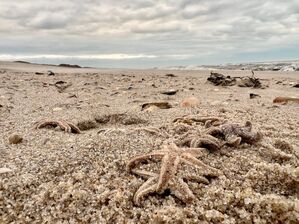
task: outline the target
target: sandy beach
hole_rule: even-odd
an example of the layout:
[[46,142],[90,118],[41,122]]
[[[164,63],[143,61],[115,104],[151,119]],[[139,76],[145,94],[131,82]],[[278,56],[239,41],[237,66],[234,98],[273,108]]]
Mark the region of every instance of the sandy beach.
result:
[[[5,168],[0,175],[0,223],[228,223],[299,223],[299,104],[290,102],[285,105],[273,104],[273,99],[280,96],[289,97],[299,97],[299,89],[292,86],[299,82],[299,71],[289,72],[277,72],[257,71],[254,76],[259,78],[265,88],[256,88],[233,86],[215,86],[207,80],[211,72],[207,70],[197,71],[136,70],[81,68],[71,68],[10,62],[0,62],[0,168]],[[208,128],[203,122],[183,122],[184,115],[199,118],[208,117],[215,117],[227,124],[239,124],[243,126],[247,121],[251,121],[253,133],[260,132],[264,138],[254,144],[241,143],[238,147],[224,144],[217,150],[209,150],[197,159],[221,172],[218,176],[206,176],[207,183],[188,180],[184,181],[196,198],[192,203],[186,203],[168,188],[161,193],[152,192],[141,199],[140,205],[136,205],[133,199],[136,192],[148,179],[127,171],[126,166],[129,160],[135,156],[158,150],[164,145],[182,138],[188,131],[202,133]],[[35,123],[44,119],[63,120],[76,124],[81,130],[80,134],[68,133],[58,128],[35,128]],[[179,179],[187,173],[202,177],[206,171],[183,163],[176,174]],[[138,169],[158,173],[161,167],[161,159],[154,159],[138,164]],[[250,76],[252,71],[230,70],[220,70],[221,74],[233,76]],[[198,99],[198,105],[194,107],[181,107],[181,101],[190,97]],[[171,108],[145,107],[145,103],[167,102]],[[10,144],[9,138],[17,133],[22,139],[18,144]],[[259,95],[253,99],[249,98],[251,93]],[[50,69],[55,75],[47,75]],[[171,90],[175,90],[168,95],[164,93]]]

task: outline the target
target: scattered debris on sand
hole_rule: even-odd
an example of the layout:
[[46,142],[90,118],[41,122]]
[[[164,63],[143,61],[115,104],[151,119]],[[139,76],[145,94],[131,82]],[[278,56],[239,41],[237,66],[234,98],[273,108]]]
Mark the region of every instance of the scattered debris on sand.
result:
[[232,86],[236,84],[236,78],[230,76],[226,76],[220,73],[215,72],[211,72],[210,76],[207,80],[211,82],[216,86],[220,85],[221,86]]
[[254,75],[254,73],[252,70],[252,74],[253,74],[250,78],[250,76],[236,77],[226,76],[220,73],[212,72],[211,73],[207,80],[214,84],[216,86],[230,86],[237,85],[240,87],[247,87],[260,88],[264,88],[261,83],[259,78],[255,78]]

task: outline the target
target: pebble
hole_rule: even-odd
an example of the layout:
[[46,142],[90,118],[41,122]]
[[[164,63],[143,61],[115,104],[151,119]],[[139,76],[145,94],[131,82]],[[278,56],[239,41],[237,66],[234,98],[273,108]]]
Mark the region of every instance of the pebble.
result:
[[14,134],[10,136],[8,140],[9,140],[9,144],[18,144],[22,142],[23,140],[23,139],[20,135],[16,134]]
[[8,168],[3,167],[1,168],[0,169],[0,174],[2,174],[12,172],[12,170]]
[[178,91],[179,90],[171,89],[169,90],[168,90],[161,92],[162,94],[169,95],[175,95]]
[[199,106],[200,102],[199,101],[196,97],[189,97],[184,99],[183,99],[180,104],[181,107],[189,108],[191,107],[195,107]]

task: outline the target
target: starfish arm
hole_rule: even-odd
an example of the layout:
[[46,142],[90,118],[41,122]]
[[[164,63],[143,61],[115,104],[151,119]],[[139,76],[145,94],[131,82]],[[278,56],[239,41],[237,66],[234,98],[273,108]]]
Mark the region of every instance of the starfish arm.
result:
[[213,127],[209,128],[204,132],[208,135],[214,136],[217,135],[222,134],[222,130],[220,128],[216,127]]
[[139,163],[146,160],[151,158],[154,157],[158,157],[160,158],[164,156],[165,154],[166,153],[162,150],[158,150],[156,151],[155,151],[151,153],[146,154],[133,157],[129,162],[128,162],[126,167],[129,172]]
[[142,198],[147,195],[156,191],[156,187],[155,180],[156,182],[157,177],[151,177],[143,184],[141,186],[136,192],[133,198],[133,200],[134,204],[139,205]]
[[209,184],[210,183],[208,179],[203,176],[193,175],[186,175],[182,178],[184,179],[192,181],[195,181],[199,183]]
[[194,202],[196,199],[196,198],[193,193],[188,186],[183,180],[184,179],[178,178],[177,180],[173,181],[170,185],[171,194],[172,192],[174,195],[185,203],[187,204],[190,203]]
[[67,122],[68,126],[71,128],[71,132],[73,132],[78,134],[82,133],[81,132],[78,126],[70,122]]
[[59,120],[61,121],[57,121],[58,124],[61,129],[66,132],[71,132],[71,129],[67,122],[63,120]]
[[221,147],[219,142],[218,139],[217,139],[212,136],[204,136],[200,138],[197,138],[195,142],[193,142],[195,143],[189,146],[194,147],[205,147],[212,150],[216,150],[215,151],[220,149],[220,147]]
[[167,154],[163,157],[162,161],[161,170],[159,176],[157,187],[156,191],[159,193],[163,192],[167,186],[169,181],[169,180],[173,178],[177,171],[180,160],[178,156],[177,155]]
[[215,168],[212,167],[207,165],[194,157],[192,155],[188,154],[182,154],[182,159],[181,157],[182,162],[186,162],[184,163],[189,164],[199,168],[203,168],[209,172],[211,173],[208,173],[216,176],[218,176],[220,171]]
[[153,176],[157,177],[157,174],[156,174],[152,172],[138,169],[132,169],[131,172],[140,176],[144,178],[146,178],[155,177]]
[[43,120],[45,121],[41,121],[36,124],[36,129],[43,128],[49,125],[54,127],[58,126],[58,122],[57,121]]
[[235,146],[236,147],[240,145],[242,138],[235,135],[226,135],[225,138],[227,144],[231,146]]
[[200,157],[209,153],[207,149],[203,148],[182,148],[183,151],[192,155],[195,157]]

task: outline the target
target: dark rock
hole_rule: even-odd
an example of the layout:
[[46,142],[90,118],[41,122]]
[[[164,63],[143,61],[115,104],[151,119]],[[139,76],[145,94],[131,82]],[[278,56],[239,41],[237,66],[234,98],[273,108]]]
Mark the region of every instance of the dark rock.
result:
[[178,91],[179,90],[171,89],[169,90],[168,90],[161,92],[162,94],[169,95],[175,95]]
[[170,74],[166,74],[165,76],[170,77],[178,77],[176,75],[169,73]]
[[48,76],[54,76],[56,74],[50,70],[47,72]]
[[223,86],[232,86],[236,84],[236,78],[228,76],[224,76],[223,74],[214,72],[211,72],[210,76],[207,80],[211,82],[216,86],[220,85]]
[[299,88],[299,83],[298,83],[294,85],[293,86],[293,87],[298,88]]
[[62,67],[75,68],[80,68],[82,67],[78,65],[66,64],[59,64],[58,66]]
[[43,75],[44,73],[39,72],[35,72],[36,75]]
[[260,95],[252,93],[250,93],[250,99],[257,98],[258,97],[262,97]]

